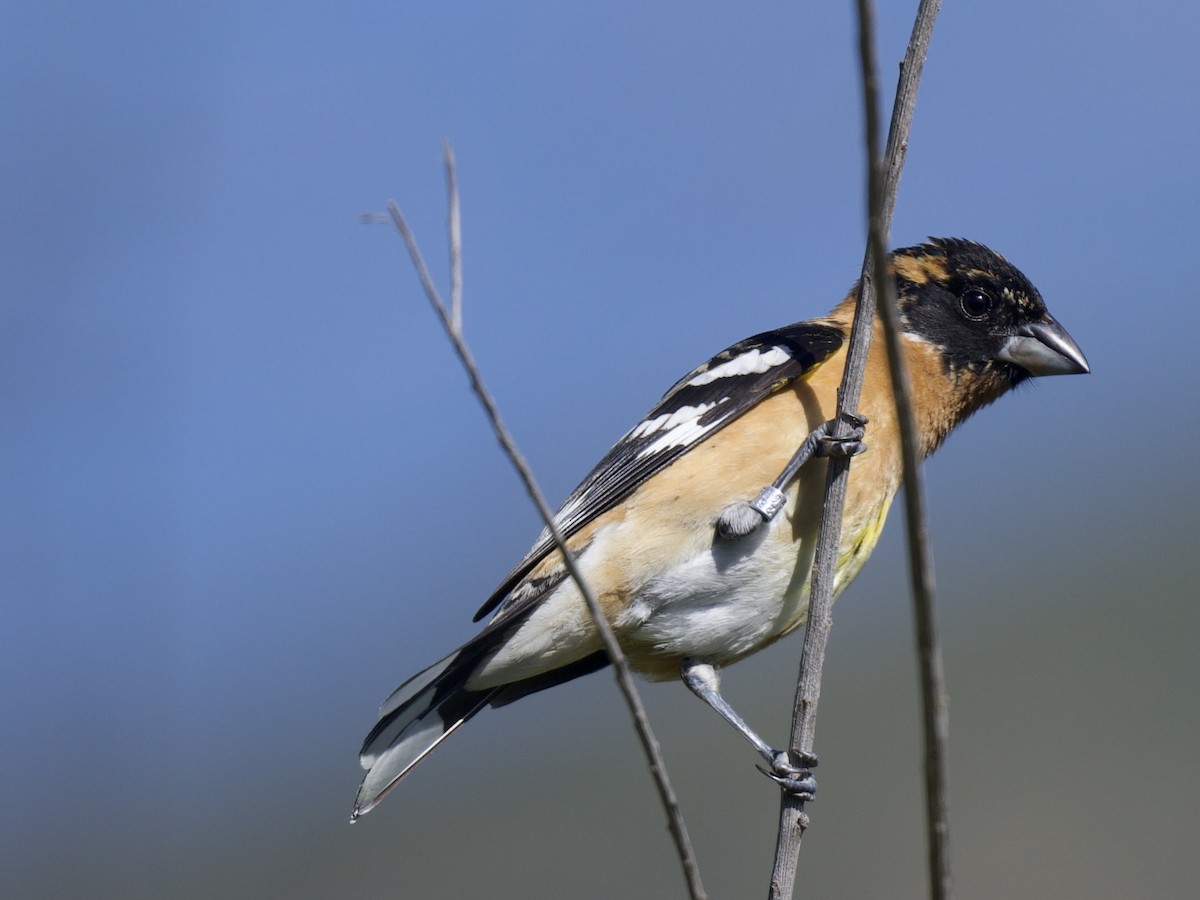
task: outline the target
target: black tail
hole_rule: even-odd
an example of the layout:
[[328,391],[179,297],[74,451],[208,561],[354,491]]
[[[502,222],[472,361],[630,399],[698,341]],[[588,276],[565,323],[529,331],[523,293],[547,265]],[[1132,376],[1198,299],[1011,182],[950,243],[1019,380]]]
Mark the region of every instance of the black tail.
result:
[[360,754],[360,761],[366,772],[356,798],[351,822],[373,809],[398,782],[453,732],[487,705],[499,706],[599,669],[608,664],[607,654],[599,651],[565,666],[511,684],[480,690],[469,690],[466,684],[478,666],[495,647],[502,634],[486,630],[473,640],[403,683],[385,701],[380,711],[380,719],[365,739]]
[[472,641],[403,683],[385,701],[380,711],[380,719],[365,739],[360,754],[360,762],[366,772],[356,798],[351,821],[374,808],[388,791],[447,737],[487,705],[502,688],[470,692],[465,684],[485,653]]

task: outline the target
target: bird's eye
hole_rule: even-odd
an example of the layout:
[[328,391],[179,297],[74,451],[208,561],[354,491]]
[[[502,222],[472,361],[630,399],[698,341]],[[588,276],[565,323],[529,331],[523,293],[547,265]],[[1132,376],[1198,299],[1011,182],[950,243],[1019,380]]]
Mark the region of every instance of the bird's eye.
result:
[[974,321],[980,321],[986,318],[993,308],[993,298],[986,292],[977,288],[969,288],[960,296],[960,307],[965,317]]

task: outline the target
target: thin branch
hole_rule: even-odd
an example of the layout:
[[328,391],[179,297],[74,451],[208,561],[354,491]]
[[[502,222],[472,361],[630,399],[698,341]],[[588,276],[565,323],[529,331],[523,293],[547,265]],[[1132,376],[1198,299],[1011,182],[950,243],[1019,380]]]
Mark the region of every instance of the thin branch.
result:
[[[931,897],[935,900],[949,900],[953,893],[949,840],[949,815],[947,749],[949,735],[948,710],[935,608],[934,569],[928,531],[923,478],[908,368],[901,351],[897,305],[894,281],[878,270],[875,277],[882,290],[880,313],[886,343],[901,435],[906,525],[915,632],[923,713],[927,842]],[[883,259],[883,249],[877,249],[879,259]]]
[[[838,393],[838,412],[834,437],[848,436],[851,428],[844,415],[857,409],[875,316],[875,283],[887,285],[885,248],[906,150],[919,80],[940,0],[921,0],[898,84],[884,163],[879,165],[878,98],[874,65],[874,27],[870,0],[858,0],[860,62],[862,66],[868,165],[869,240],[864,260],[843,380]],[[834,457],[829,460],[823,514],[814,563],[807,624],[793,714],[790,750],[801,757],[812,754],[821,675],[831,622],[830,615],[850,459]],[[809,823],[802,800],[785,792],[781,799],[775,863],[769,888],[772,900],[792,897],[802,836]]]
[[[501,446],[513,465],[563,557],[565,567],[578,587],[594,620],[613,667],[615,678],[629,708],[655,784],[667,815],[668,824],[684,874],[690,897],[701,900],[706,897],[686,827],[657,742],[634,684],[628,663],[594,594],[584,579],[527,462],[517,448],[482,377],[462,334],[460,305],[447,309],[434,285],[414,237],[397,205],[392,201],[387,206],[393,223],[404,241],[423,288],[468,375],[472,388],[482,405]],[[458,201],[453,152],[447,142],[445,156],[450,203],[449,225],[452,291],[461,291],[461,254]]]
[[[940,645],[936,621],[934,568],[928,530],[923,473],[908,369],[900,346],[899,317],[894,283],[879,266],[876,277],[884,292],[881,315],[901,435],[906,524],[915,631],[922,702],[928,866],[932,899],[947,900],[953,896],[952,870],[949,849],[949,796],[947,762],[949,733],[948,710]],[[873,229],[872,234],[878,238],[876,259],[882,261],[886,232]],[[912,70],[902,69],[900,92],[906,78],[919,79],[920,62]],[[931,6],[930,22],[940,8],[940,0],[923,0],[921,7]],[[926,51],[931,33],[914,31],[913,41],[921,40]],[[897,182],[899,169],[888,173]]]
[[451,290],[450,321],[455,333],[462,335],[462,276],[461,253],[461,227],[460,210],[454,154],[450,144],[447,140],[444,145],[449,210],[448,217],[448,232],[450,256],[450,284]]

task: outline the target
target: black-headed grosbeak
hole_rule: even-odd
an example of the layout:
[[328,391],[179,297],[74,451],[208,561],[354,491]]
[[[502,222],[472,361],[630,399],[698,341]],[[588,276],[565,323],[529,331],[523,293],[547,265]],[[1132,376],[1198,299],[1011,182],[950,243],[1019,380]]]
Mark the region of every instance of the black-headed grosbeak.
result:
[[[804,623],[826,471],[825,460],[814,459],[783,487],[781,515],[747,526],[745,512],[764,487],[773,483],[809,435],[833,417],[855,305],[853,292],[827,316],[759,334],[735,344],[684,376],[604,457],[557,511],[557,522],[634,669],[655,680],[679,677],[758,747],[777,780],[804,790],[807,773],[760,739],[719,696],[717,670],[778,640]],[[922,455],[933,452],[957,424],[1029,377],[1090,371],[1080,348],[1048,312],[1038,290],[1002,256],[977,243],[955,239],[934,239],[891,255]],[[594,623],[552,540],[545,532],[474,617],[495,613],[477,637],[403,683],[387,700],[360,753],[366,773],[355,801],[354,818],[364,813],[451,733],[479,712],[597,670],[609,663]],[[851,466],[834,587],[835,598],[853,580],[873,549],[901,480],[900,440],[883,339],[876,333],[869,356],[859,411],[869,420],[869,450]]]

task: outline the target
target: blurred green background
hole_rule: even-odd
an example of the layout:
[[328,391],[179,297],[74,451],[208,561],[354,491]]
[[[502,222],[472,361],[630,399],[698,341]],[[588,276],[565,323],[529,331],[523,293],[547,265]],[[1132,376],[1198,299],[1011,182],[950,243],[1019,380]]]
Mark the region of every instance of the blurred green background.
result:
[[[742,336],[827,311],[854,281],[864,244],[861,133],[851,4],[370,4],[333,6],[10,3],[0,41],[0,99],[6,124],[0,188],[0,880],[3,897],[682,897],[662,815],[611,679],[599,675],[478,718],[365,821],[348,826],[360,740],[393,685],[474,632],[468,618],[538,531],[536,519],[495,445],[389,228],[358,222],[398,198],[442,276],[444,204],[439,145],[454,141],[463,195],[468,337],[519,442],[556,500],[688,368]],[[973,237],[1003,252],[1030,276],[1091,359],[1094,375],[1043,381],[988,410],[954,436],[927,468],[951,707],[952,849],[962,897],[1194,897],[1199,879],[1196,549],[1199,128],[1200,12],[1192,3],[948,3],[939,20],[921,92],[892,240],[902,246],[931,234]],[[924,878],[918,711],[899,517],[836,612],[818,730],[820,792],[802,854],[800,897],[922,897]],[[738,737],[677,684],[644,690],[713,897],[762,897],[770,868],[778,796]],[[784,741],[800,646],[798,636],[727,672],[728,695],[771,741]],[[890,86],[915,5],[889,2],[881,12],[881,67]]]

